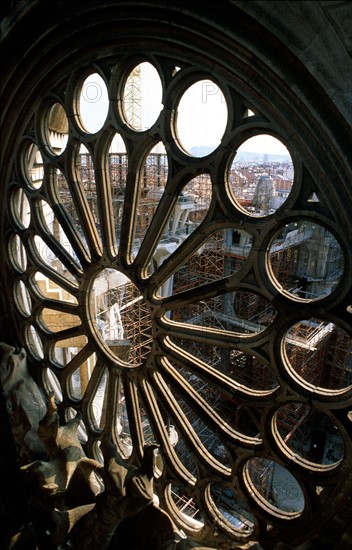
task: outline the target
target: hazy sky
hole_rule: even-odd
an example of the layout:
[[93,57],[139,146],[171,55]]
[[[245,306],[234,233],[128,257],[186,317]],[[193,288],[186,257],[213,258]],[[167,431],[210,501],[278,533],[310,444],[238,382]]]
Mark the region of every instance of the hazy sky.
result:
[[[208,146],[218,147],[226,125],[227,115],[227,106],[223,95],[219,88],[211,81],[201,81],[190,87],[181,98],[178,109],[177,122],[177,130],[181,142],[188,152],[192,147]],[[80,104],[81,117],[87,130],[94,133],[99,130],[104,123],[108,109],[108,93],[104,82],[98,74],[92,74],[85,82],[82,88]],[[156,69],[148,63],[141,63],[141,112],[142,116],[141,125],[142,130],[149,128],[155,122],[162,107],[161,100],[161,83]],[[285,146],[278,140],[268,135],[260,135],[248,140],[241,145],[240,150],[251,152],[263,153],[290,154]]]

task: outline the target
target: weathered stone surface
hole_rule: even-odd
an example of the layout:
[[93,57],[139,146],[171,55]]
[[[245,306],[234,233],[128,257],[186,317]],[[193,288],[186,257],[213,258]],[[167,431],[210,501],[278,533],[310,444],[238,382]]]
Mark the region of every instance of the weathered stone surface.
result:
[[[2,343],[3,358],[0,367],[0,375],[16,441],[19,447],[23,465],[21,469],[31,499],[35,523],[42,523],[51,546],[76,548],[80,550],[120,548],[123,539],[128,541],[138,534],[141,548],[145,548],[146,541],[154,547],[166,550],[173,548],[179,539],[177,532],[168,516],[154,505],[153,480],[156,465],[155,446],[146,447],[140,468],[128,468],[120,458],[113,444],[105,438],[101,445],[105,466],[93,459],[87,457],[78,436],[78,430],[81,414],[61,425],[53,393],[47,400],[28,371],[26,353],[22,348],[19,353],[12,347]],[[136,525],[154,525],[153,529],[139,529]],[[115,535],[116,528],[123,523],[121,530]]]
[[0,351],[3,353],[0,365],[0,377],[6,401],[7,408],[12,425],[12,429],[15,441],[19,449],[19,454],[23,460],[33,460],[33,458],[44,458],[46,454],[44,446],[37,433],[40,422],[46,413],[46,402],[43,394],[28,371],[26,353],[23,347],[17,354],[15,348],[4,343],[0,343]]

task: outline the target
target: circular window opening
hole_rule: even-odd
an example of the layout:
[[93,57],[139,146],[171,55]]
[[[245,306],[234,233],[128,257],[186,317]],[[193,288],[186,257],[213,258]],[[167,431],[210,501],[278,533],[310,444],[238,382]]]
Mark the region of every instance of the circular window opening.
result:
[[268,134],[261,134],[246,140],[238,149],[228,171],[228,187],[231,195],[239,206],[253,216],[262,217],[272,214],[285,202],[289,195],[293,185],[294,173],[292,159],[289,152],[282,142]]
[[289,471],[274,461],[267,459],[254,457],[248,461],[245,468],[245,474],[253,495],[267,510],[278,514],[282,517],[290,518],[297,517],[304,510],[304,497],[301,489],[297,481]]
[[295,457],[303,459],[311,469],[318,465],[325,467],[336,464],[343,458],[344,450],[343,440],[340,432],[336,426],[327,415],[302,402],[293,402],[285,405],[279,408],[274,417],[274,421],[276,425],[276,432],[279,438],[290,457],[294,454]]
[[64,109],[60,103],[54,103],[49,109],[47,113],[45,129],[46,131],[46,140],[52,153],[59,155],[63,152],[66,147],[68,136],[68,120]]
[[345,391],[352,387],[352,339],[346,332],[333,323],[314,318],[310,318],[296,323],[288,330],[284,338],[285,351],[289,366],[290,373],[302,383],[312,389],[319,389],[324,393],[328,393]]
[[276,234],[269,248],[269,258],[272,273],[280,287],[296,299],[310,301],[321,299],[331,294],[339,282],[343,274],[344,264],[341,247],[330,231],[321,225],[307,220],[300,220],[286,225]]
[[218,85],[211,80],[201,80],[190,86],[183,94],[178,105],[177,112],[176,125],[177,135],[181,144],[187,153],[195,157],[202,157],[211,153],[219,146],[227,124],[228,116],[228,111],[226,102],[222,91]]
[[93,329],[102,350],[122,366],[137,366],[146,362],[150,353],[152,342],[152,330],[150,313],[141,293],[128,277],[121,272],[114,269],[110,268],[102,270],[94,279],[89,297],[89,317],[92,323]]
[[143,62],[133,68],[126,81],[123,93],[123,101],[124,113],[128,123],[135,131],[143,131],[149,129],[156,121],[162,108],[162,84],[158,73],[154,66],[148,62]]
[[107,116],[109,106],[109,102],[107,88],[105,83],[101,76],[97,73],[93,73],[85,79],[82,85],[79,98],[79,111],[81,122],[85,131],[89,133],[97,133],[103,126]]

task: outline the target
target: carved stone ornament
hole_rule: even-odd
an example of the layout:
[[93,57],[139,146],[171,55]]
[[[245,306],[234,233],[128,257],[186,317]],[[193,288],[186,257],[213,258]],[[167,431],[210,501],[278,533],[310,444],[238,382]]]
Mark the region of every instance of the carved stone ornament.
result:
[[[120,457],[113,443],[106,438],[102,437],[101,446],[104,464],[87,457],[78,436],[78,429],[81,419],[81,414],[61,425],[54,394],[46,397],[28,371],[25,349],[18,352],[10,346],[1,342],[0,347],[3,353],[0,369],[0,376],[13,431],[14,438],[22,464],[21,468],[30,500],[32,518],[39,538],[45,535],[45,548],[60,549],[94,550],[115,549],[185,550],[193,548],[202,549],[190,541],[175,526],[168,515],[159,508],[153,490],[153,481],[156,469],[157,445],[145,446],[143,458],[139,467],[128,467]],[[39,548],[44,547],[39,540]]]

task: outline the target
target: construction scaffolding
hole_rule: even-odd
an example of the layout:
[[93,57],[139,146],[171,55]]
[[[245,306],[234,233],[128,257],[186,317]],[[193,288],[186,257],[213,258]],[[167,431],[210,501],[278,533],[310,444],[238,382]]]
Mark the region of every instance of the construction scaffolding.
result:
[[128,165],[128,157],[126,153],[110,153],[108,159],[108,166],[110,179],[111,195],[113,210],[113,217],[115,221],[116,233],[117,238],[119,238],[122,224],[123,207],[124,203]]
[[335,342],[331,342],[331,347],[329,346],[327,354],[331,368],[327,369],[328,380],[327,381],[328,387],[334,390],[352,384],[351,346],[351,339],[345,331],[338,329],[332,334],[331,341],[334,337]]
[[303,403],[290,403],[280,408],[276,416],[277,425],[282,428],[283,434],[282,440],[283,438],[284,443],[288,443],[294,436],[296,440],[301,440],[301,446],[307,435],[307,427],[304,423],[310,413],[310,407]]
[[152,331],[150,313],[148,308],[137,287],[132,282],[125,285],[125,304],[120,308],[122,323],[125,328],[125,337],[130,343],[130,361],[134,363],[141,364],[146,360],[150,352],[152,343]]
[[344,450],[343,442],[341,434],[339,433],[329,417],[306,403],[298,402],[292,402],[280,407],[276,414],[276,422],[279,434],[282,440],[296,455],[314,463],[325,464],[336,462],[342,457]]
[[175,274],[174,279],[173,289],[175,293],[184,291],[201,285],[223,277],[224,275],[225,256],[224,251],[224,230],[213,234],[199,251],[192,256]]
[[343,270],[343,257],[340,245],[332,234],[325,227],[303,220],[288,225],[276,238],[273,242],[270,249],[270,261],[273,273],[281,286],[288,292],[300,298],[307,299],[317,299],[330,294],[340,280]]
[[136,130],[142,130],[142,104],[141,81],[141,66],[137,65],[131,72],[127,79],[124,91],[124,98],[123,104],[126,118],[130,125]]
[[[137,208],[137,216],[135,232],[135,242],[140,245],[145,235],[163,194],[166,183],[168,171],[167,155],[162,153],[151,152],[148,156],[144,165],[143,175],[139,190],[139,194]],[[164,231],[168,236],[168,227],[164,227]]]
[[317,387],[321,386],[333,390],[340,389],[348,386],[352,380],[351,339],[347,333],[332,323],[311,319],[297,323],[292,328],[286,336],[286,350],[291,366],[303,380]]
[[[298,299],[316,299],[331,291],[337,283],[342,272],[342,255],[337,242],[324,228],[302,221],[285,227],[272,243],[269,254],[272,271],[281,287]],[[150,313],[141,293],[129,279],[115,270],[105,269],[95,281],[95,306],[97,330],[108,347],[121,361],[141,365],[148,359],[152,345],[152,331]],[[286,354],[291,368],[305,383],[334,391],[352,385],[352,366],[351,339],[347,333],[332,323],[310,319],[295,324],[285,335]],[[251,249],[251,236],[237,228],[226,228],[213,233],[169,279],[158,292],[162,297],[183,292],[189,297],[194,289],[234,274],[245,261]],[[275,313],[269,302],[258,294],[240,289],[207,299],[196,300],[169,312],[172,321],[209,329],[225,330],[244,334],[261,332],[273,321]],[[164,227],[153,254],[152,271],[158,268],[204,220],[212,199],[212,184],[209,174],[199,174],[184,186]],[[217,370],[222,371],[236,382],[256,391],[266,391],[275,387],[277,382],[272,370],[256,358],[236,349],[219,348],[190,338],[176,341],[180,348]],[[160,148],[150,151],[144,162],[136,203],[133,252],[138,252],[163,195],[168,180],[168,161],[166,153]],[[272,205],[273,196],[278,201],[279,168],[267,165],[234,170],[230,173],[236,200],[243,206],[267,211]],[[258,437],[258,427],[245,407],[214,390],[206,381],[175,365],[185,379],[220,417],[233,428],[252,437]],[[297,450],[306,458],[314,456],[310,447],[313,417],[311,409],[303,403],[292,403],[279,409],[276,420],[283,442]],[[119,244],[124,206],[128,167],[128,154],[121,149],[109,152],[108,168],[116,238]],[[216,433],[187,404],[174,390],[174,395],[204,447],[226,465],[226,454]],[[77,175],[99,232],[99,206],[92,158],[87,150],[80,149]],[[250,476],[258,491],[270,502],[273,497],[274,462],[259,460],[252,462]],[[121,387],[117,413],[117,431],[126,456],[133,451],[124,396]],[[189,449],[167,415],[162,411],[166,427],[180,459],[192,474],[195,467]],[[56,176],[61,201],[83,234],[68,183],[58,170]],[[197,506],[183,494],[175,491],[173,497],[181,513],[196,517],[198,512]],[[146,441],[154,442],[154,434],[146,412],[141,405],[142,427]],[[280,184],[286,193],[290,189],[287,178]],[[326,424],[327,438],[333,439],[333,429]],[[83,393],[88,377],[81,373]],[[131,79],[129,94],[133,95],[135,82]],[[138,113],[128,115],[138,125]],[[100,426],[104,419],[97,416],[96,423]],[[104,377],[100,389],[102,394],[106,383]],[[326,451],[322,460],[328,460]]]
[[141,294],[135,285],[121,273],[112,269],[106,269],[99,276],[94,285],[94,305],[96,321],[96,325],[105,343],[122,361],[141,365],[149,354],[152,342],[150,313]]
[[249,388],[260,390],[265,390],[272,389],[277,383],[273,374],[267,366],[254,356],[247,354],[235,349],[228,351],[226,350],[222,352],[223,361],[222,364],[226,365],[226,371],[233,379]]

